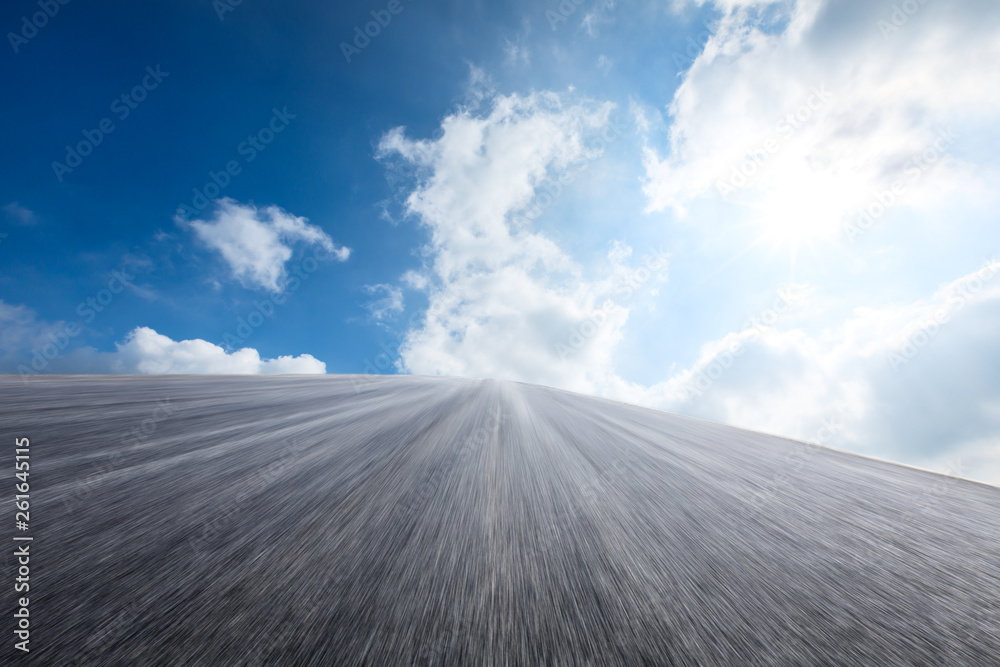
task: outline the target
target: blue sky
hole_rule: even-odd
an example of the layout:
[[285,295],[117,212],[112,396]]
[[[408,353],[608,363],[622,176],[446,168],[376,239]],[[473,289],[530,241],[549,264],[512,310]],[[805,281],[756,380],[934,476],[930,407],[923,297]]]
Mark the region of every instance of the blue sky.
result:
[[689,414],[1000,484],[1000,291],[996,202],[1000,51],[997,3],[948,0],[860,3],[841,0],[485,3],[364,2],[360,3],[158,2],[128,4],[9,2],[2,13],[3,160],[0,164],[0,371],[7,373],[420,373],[505,378],[544,384]]

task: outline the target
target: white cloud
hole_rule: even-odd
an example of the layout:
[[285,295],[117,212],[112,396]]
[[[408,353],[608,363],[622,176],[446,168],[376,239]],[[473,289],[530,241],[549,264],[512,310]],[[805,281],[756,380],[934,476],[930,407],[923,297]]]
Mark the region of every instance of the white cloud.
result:
[[326,372],[325,364],[308,354],[297,356],[283,356],[273,359],[261,359],[259,353],[254,348],[244,348],[228,354],[222,347],[200,339],[175,341],[147,327],[138,327],[128,334],[123,343],[116,344],[117,352],[111,355],[110,366],[113,373],[130,374],[322,374]]
[[505,56],[506,63],[514,65],[521,64],[526,65],[530,65],[530,52],[522,36],[513,41],[504,37],[503,49]]
[[[648,138],[658,118],[637,102],[631,109],[646,137],[644,190],[650,212],[670,208],[697,224],[732,227],[754,218],[764,235],[793,242],[814,237],[852,242],[889,207],[946,214],[952,227],[965,221],[953,214],[969,201],[989,201],[997,163],[973,145],[994,136],[1000,113],[1000,90],[987,84],[1000,68],[999,5],[993,2],[860,3],[844,0],[712,1],[721,14],[712,35],[685,75],[669,106],[668,145],[659,147]],[[811,437],[825,418],[835,414],[843,423],[836,446],[944,471],[957,456],[972,462],[962,474],[1000,484],[999,387],[989,369],[998,366],[993,331],[1000,316],[996,283],[965,299],[955,293],[976,278],[970,273],[927,299],[906,305],[859,309],[842,321],[830,319],[828,305],[845,297],[843,281],[830,285],[839,292],[814,305],[816,331],[786,322],[759,331],[739,331],[705,344],[695,365],[650,388],[620,380],[607,394],[646,404],[797,438]],[[695,207],[710,199],[727,200],[730,206]],[[929,341],[911,360],[915,339]],[[691,393],[692,382],[708,387],[703,394]],[[935,326],[936,313],[948,318],[947,325]]]
[[1000,485],[1000,390],[994,378],[1000,362],[995,333],[1000,314],[1000,262],[994,261],[940,288],[930,298],[906,305],[857,309],[847,321],[814,333],[792,321],[735,332],[704,345],[698,362],[663,382],[647,388],[620,380],[605,389],[604,395],[797,439],[810,439],[828,418],[841,425],[833,438],[825,444],[946,472],[956,458],[966,462],[961,475]]
[[50,324],[38,321],[34,311],[22,305],[16,306],[0,301],[0,359],[6,360],[8,367],[14,360],[30,359],[30,349],[38,348],[50,342],[50,337],[63,328],[61,323]]
[[294,243],[318,246],[340,261],[345,261],[351,252],[348,248],[336,245],[322,229],[308,223],[306,218],[292,215],[274,205],[260,209],[225,198],[217,201],[217,207],[210,221],[196,220],[180,224],[189,224],[198,238],[210,248],[220,253],[229,266],[233,276],[246,286],[276,292],[283,291],[286,274],[285,264],[292,258]]
[[16,224],[24,226],[31,226],[37,224],[38,219],[35,213],[28,209],[22,206],[17,202],[13,202],[3,206],[3,210],[9,220]]
[[[400,370],[417,373],[505,378],[556,386],[702,417],[795,438],[809,439],[831,417],[841,425],[829,445],[935,469],[965,451],[969,477],[1000,484],[991,471],[1000,466],[1000,449],[991,446],[999,437],[1000,391],[992,372],[1000,363],[995,344],[995,323],[1000,317],[1000,281],[971,274],[944,286],[928,299],[908,304],[858,309],[845,320],[810,329],[817,322],[803,316],[736,332],[705,344],[697,362],[650,386],[630,382],[619,375],[614,361],[631,308],[617,289],[636,274],[629,246],[614,243],[602,268],[585,270],[541,232],[512,222],[522,219],[541,183],[562,171],[585,151],[583,136],[604,121],[601,106],[566,106],[557,95],[501,98],[487,117],[462,112],[446,117],[438,140],[410,140],[400,128],[385,134],[379,148],[380,159],[403,158],[420,174],[406,202],[409,214],[418,216],[429,232],[425,270],[403,275],[405,285],[426,291],[430,302],[424,322],[408,332],[401,348]],[[786,298],[793,310],[812,313],[827,310],[821,289],[801,285]],[[700,394],[686,388],[703,374],[713,378]],[[945,322],[924,342],[933,317]],[[893,355],[904,354],[916,343],[920,351],[901,362]],[[743,348],[738,356],[728,352],[737,341]],[[989,271],[1000,277],[1000,263],[993,262]]]
[[615,8],[615,4],[613,0],[599,0],[596,7],[586,13],[581,21],[581,25],[590,37],[596,37],[598,30],[598,24],[613,22],[614,18],[613,11]]
[[410,270],[404,273],[400,278],[403,283],[412,288],[418,290],[424,290],[428,287],[429,283],[428,277],[422,273]]
[[371,300],[366,306],[376,322],[380,323],[393,315],[402,311],[404,307],[403,294],[401,288],[386,284],[378,284],[374,285],[366,285],[364,289],[370,295],[385,294],[380,298]]
[[[737,331],[704,343],[697,361],[657,382],[639,384],[623,378],[615,364],[632,306],[617,296],[618,277],[631,271],[628,246],[614,245],[602,267],[582,266],[533,224],[554,222],[524,216],[541,183],[567,171],[585,151],[585,137],[606,122],[601,104],[567,104],[568,96],[542,93],[499,98],[482,116],[465,109],[446,117],[434,139],[409,138],[401,127],[384,134],[378,158],[403,162],[418,174],[405,206],[429,231],[425,270],[405,273],[401,283],[428,294],[426,321],[409,331],[401,348],[400,370],[416,373],[498,377],[551,385],[703,417],[796,438],[812,438],[826,419],[835,418],[841,427],[827,444],[940,471],[958,456],[968,463],[963,475],[1000,484],[1000,391],[993,369],[999,366],[994,335],[1000,316],[1000,283],[991,283],[957,305],[954,291],[976,279],[967,275],[919,302],[887,289],[850,315],[831,315],[852,297],[811,285],[795,306],[811,313],[753,331]],[[684,79],[670,107],[669,148],[653,147],[656,126],[666,125],[659,113],[633,100],[632,111],[647,143],[645,192],[650,210],[687,209],[699,198],[718,198],[717,181],[728,179],[757,148],[770,151],[754,177],[726,195],[730,202],[758,215],[771,231],[788,237],[841,234],[845,220],[899,180],[905,185],[905,206],[918,208],[985,191],[983,172],[960,147],[967,128],[995,118],[1000,106],[997,89],[982,85],[1000,65],[1000,45],[989,28],[972,26],[1000,8],[983,5],[980,16],[945,0],[933,12],[929,3],[908,19],[904,41],[880,34],[878,5],[814,0],[772,3],[715,3],[725,11],[717,30]],[[948,320],[910,360],[892,363],[927,333],[927,321],[943,310]],[[701,394],[688,390],[689,383],[710,372],[714,379]],[[734,219],[720,214],[709,224],[732,225]],[[666,344],[648,355],[677,353]],[[580,336],[582,322],[600,322]],[[575,335],[572,354],[559,354]],[[726,350],[740,342],[738,359]],[[972,51],[958,47],[965,34]],[[975,63],[961,54],[976,52]]]
[[136,327],[116,347],[116,352],[104,353],[78,343],[85,330],[79,322],[48,322],[39,319],[33,310],[22,305],[13,306],[0,300],[0,373],[13,374],[109,374],[278,374],[325,374],[325,364],[308,354],[262,359],[255,349],[245,348],[228,353],[221,347],[200,339],[175,341],[147,327]]
[[[467,63],[469,68],[469,76],[466,87],[463,106],[466,111],[472,111],[477,109],[485,103],[490,103],[497,93],[497,84],[492,75],[482,68],[478,67],[471,63]],[[387,179],[393,178],[390,171],[387,175]]]
[[[379,144],[379,157],[384,160],[401,159],[418,168],[419,178],[405,205],[427,226],[431,238],[425,253],[430,262],[423,273],[409,272],[402,278],[409,287],[427,290],[429,305],[423,325],[408,332],[401,349],[401,368],[414,373],[511,378],[596,392],[609,371],[612,353],[629,310],[615,301],[622,252],[614,250],[599,278],[591,278],[548,237],[530,228],[521,215],[532,203],[537,188],[548,178],[561,174],[593,155],[586,140],[607,125],[611,106],[583,102],[571,105],[551,92],[526,96],[498,96],[487,116],[475,116],[465,109],[443,119],[443,134],[436,140],[408,139],[401,127],[386,133]],[[572,355],[563,355],[577,324],[598,318],[604,325],[572,349]]]
[[956,191],[978,191],[984,187],[954,152],[954,139],[940,142],[940,134],[950,128],[960,142],[967,129],[985,120],[995,122],[1000,111],[1000,88],[988,84],[1000,68],[1000,40],[995,27],[1000,19],[1000,5],[994,2],[963,2],[949,0],[910,4],[918,9],[895,30],[884,35],[879,21],[892,20],[894,5],[843,0],[806,0],[778,3],[745,1],[713,3],[723,12],[714,33],[685,76],[670,105],[671,122],[669,147],[648,146],[645,157],[650,211],[672,207],[683,214],[694,199],[723,197],[752,211],[767,231],[781,237],[837,237],[843,223],[897,182],[906,190],[899,203],[918,208]]

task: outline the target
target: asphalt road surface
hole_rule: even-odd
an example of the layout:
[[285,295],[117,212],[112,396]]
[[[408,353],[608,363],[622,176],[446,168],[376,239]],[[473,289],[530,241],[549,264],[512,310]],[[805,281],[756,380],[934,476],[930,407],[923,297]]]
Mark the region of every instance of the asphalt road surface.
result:
[[[66,665],[859,665],[1000,665],[1000,489],[751,432],[536,386],[493,381],[412,377],[304,376],[247,377],[137,376],[18,378],[0,378],[0,426],[8,446],[8,545],[14,535],[14,437],[30,437],[30,654],[14,650],[12,613],[6,613],[3,653],[11,664]],[[7,610],[14,609],[15,560],[6,556]]]

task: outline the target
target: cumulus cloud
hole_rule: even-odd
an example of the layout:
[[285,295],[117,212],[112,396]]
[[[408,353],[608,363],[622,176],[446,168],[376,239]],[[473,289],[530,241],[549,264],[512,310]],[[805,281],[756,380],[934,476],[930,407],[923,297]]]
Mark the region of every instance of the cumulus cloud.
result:
[[[402,278],[409,287],[426,291],[429,303],[422,325],[409,331],[401,347],[400,369],[415,373],[510,378],[595,392],[611,369],[611,355],[628,315],[628,308],[620,303],[623,252],[613,248],[603,272],[593,277],[545,235],[533,229],[524,215],[543,183],[568,172],[600,151],[589,139],[609,124],[610,104],[569,103],[554,93],[540,93],[527,96],[497,96],[489,113],[480,117],[465,109],[443,119],[441,136],[435,140],[410,139],[400,127],[384,134],[377,154],[382,161],[401,160],[418,169],[417,181],[406,201],[407,213],[417,216],[430,232],[424,272],[409,272]],[[575,329],[583,322],[600,322],[593,332],[573,339]]]
[[22,206],[17,202],[13,202],[3,206],[3,210],[8,220],[16,224],[24,226],[31,226],[37,224],[38,219],[35,213],[28,209]]
[[426,226],[430,240],[423,254],[427,263],[422,271],[409,271],[400,278],[408,288],[425,291],[430,302],[422,323],[408,331],[400,350],[399,370],[423,374],[497,377],[550,385],[693,415],[794,438],[813,439],[821,426],[834,420],[838,429],[824,444],[954,473],[956,456],[966,463],[960,474],[1000,484],[993,472],[1000,467],[1000,391],[991,372],[998,360],[993,334],[1000,310],[1000,265],[996,261],[943,287],[925,300],[875,308],[859,308],[844,320],[813,330],[814,321],[795,313],[827,311],[829,296],[815,286],[793,285],[780,296],[782,317],[764,315],[747,328],[705,343],[696,362],[649,386],[628,381],[617,372],[615,359],[631,309],[626,294],[653,285],[650,276],[665,267],[665,259],[637,261],[627,244],[613,243],[600,270],[578,264],[524,216],[543,182],[564,171],[587,150],[585,136],[606,121],[601,105],[567,105],[556,95],[502,98],[484,117],[462,111],[446,118],[437,140],[409,139],[401,128],[386,133],[379,146],[380,160],[403,159],[418,172],[405,207]]
[[228,354],[222,347],[200,339],[176,341],[147,327],[138,327],[127,335],[124,342],[116,344],[117,352],[110,358],[110,366],[113,373],[126,374],[322,374],[326,372],[325,364],[308,354],[296,356],[280,356],[274,359],[262,359],[254,348],[243,348]]
[[581,25],[590,37],[596,37],[598,33],[598,27],[600,24],[613,22],[615,5],[614,0],[599,0],[596,4],[595,8],[585,13],[581,21]]
[[[627,245],[613,245],[601,267],[580,265],[527,215],[545,182],[573,170],[573,163],[588,153],[586,138],[607,122],[606,104],[567,102],[568,96],[540,93],[527,96],[497,96],[486,112],[464,109],[446,117],[434,139],[412,138],[400,127],[383,135],[377,156],[388,165],[402,161],[416,176],[404,206],[429,231],[423,270],[404,273],[401,284],[427,293],[429,305],[422,323],[408,331],[400,351],[399,370],[417,373],[499,377],[556,386],[702,417],[795,438],[811,439],[832,419],[838,427],[825,444],[1000,484],[1000,389],[996,382],[996,322],[1000,321],[1000,282],[973,271],[921,300],[903,296],[833,318],[846,297],[817,286],[797,286],[789,315],[707,341],[695,361],[657,381],[639,384],[620,376],[615,362],[631,309],[617,288],[642,282]],[[982,165],[965,162],[973,153],[957,150],[967,128],[984,127],[1000,112],[1000,91],[984,84],[1000,66],[1000,47],[985,17],[1000,16],[997,4],[923,3],[894,30],[883,29],[893,7],[827,0],[735,1],[714,3],[721,13],[702,52],[695,57],[664,117],[635,98],[630,106],[644,140],[644,191],[650,212],[671,208],[683,214],[702,199],[725,199],[786,237],[842,235],[848,222],[888,190],[907,207],[922,208],[985,191]],[[705,224],[742,224],[738,216],[714,215]],[[667,145],[655,145],[658,126],[667,127]],[[750,159],[754,167],[735,179]]]
[[316,246],[340,261],[345,261],[350,253],[349,248],[339,246],[319,227],[309,224],[306,218],[292,215],[277,206],[270,206],[260,209],[252,205],[245,205],[228,198],[217,200],[212,220],[194,220],[187,223],[205,245],[219,253],[229,266],[233,277],[248,287],[279,293],[283,290],[286,276],[286,263],[292,258],[294,245]]
[[723,198],[757,215],[768,229],[784,236],[807,235],[836,238],[845,224],[897,184],[897,204],[920,207],[958,190],[969,192],[983,187],[953,150],[967,128],[996,117],[1000,108],[1000,89],[986,84],[1000,68],[1000,45],[994,27],[1000,19],[1000,5],[994,2],[862,3],[845,0],[797,0],[784,2],[714,1],[721,13],[713,33],[685,75],[670,104],[669,146],[646,145],[645,157],[648,210],[672,208],[683,214],[697,198]]
[[365,305],[375,322],[380,323],[393,315],[402,311],[404,307],[404,301],[402,289],[388,284],[365,285],[365,292],[374,297],[382,293],[382,298],[374,298]]
[[326,365],[309,354],[262,359],[256,349],[245,348],[229,353],[219,346],[200,339],[176,341],[147,327],[138,327],[127,334],[122,342],[116,343],[116,352],[100,352],[91,347],[79,345],[85,330],[79,322],[49,322],[38,318],[34,310],[22,305],[14,306],[0,300],[0,373],[29,375],[58,373],[69,374],[324,374]]
[[[882,457],[1000,484],[1000,392],[995,375],[1000,362],[995,333],[1000,314],[1000,261],[993,261],[941,287],[929,299],[881,308],[859,308],[843,323],[814,333],[806,329],[807,319],[797,323],[792,306],[784,308],[793,313],[786,318],[765,317],[742,330],[705,344],[696,363],[665,381],[648,387],[619,380],[605,388],[605,395],[748,428],[805,440],[811,440],[825,422],[837,423],[834,435],[823,444]],[[955,460],[963,461],[962,470],[955,470]],[[796,307],[807,308],[808,300]]]
[[0,359],[9,370],[13,368],[14,362],[31,356],[24,353],[41,347],[50,342],[52,337],[63,328],[63,323],[59,322],[52,324],[39,321],[34,311],[24,305],[12,305],[0,300]]
[[525,45],[523,37],[519,37],[512,41],[508,38],[504,38],[503,51],[505,55],[505,59],[507,63],[516,65],[517,64],[530,65],[530,53],[528,47]]

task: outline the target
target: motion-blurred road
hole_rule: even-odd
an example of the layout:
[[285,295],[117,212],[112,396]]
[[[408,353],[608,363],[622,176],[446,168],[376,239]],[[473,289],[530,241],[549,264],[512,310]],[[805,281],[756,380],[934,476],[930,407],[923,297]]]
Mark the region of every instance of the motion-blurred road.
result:
[[[0,427],[7,445],[8,546],[14,531],[14,437],[31,439],[31,654],[14,651],[11,614],[5,622],[9,665],[866,665],[999,665],[1000,656],[1000,490],[774,437],[541,387],[493,381],[413,377],[41,377],[28,379],[0,378]],[[14,608],[14,563],[9,555],[4,575],[8,609]]]

